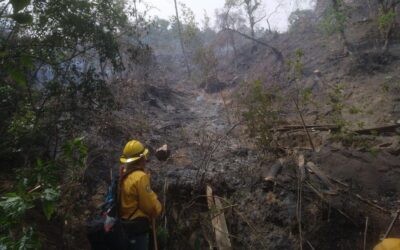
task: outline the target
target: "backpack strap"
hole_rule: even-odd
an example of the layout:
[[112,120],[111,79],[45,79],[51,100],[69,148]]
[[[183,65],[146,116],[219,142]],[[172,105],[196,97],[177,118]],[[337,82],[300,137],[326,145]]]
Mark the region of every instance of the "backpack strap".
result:
[[135,214],[139,209],[139,206],[136,206],[138,207],[134,210],[133,214],[132,212],[128,218],[129,221]]

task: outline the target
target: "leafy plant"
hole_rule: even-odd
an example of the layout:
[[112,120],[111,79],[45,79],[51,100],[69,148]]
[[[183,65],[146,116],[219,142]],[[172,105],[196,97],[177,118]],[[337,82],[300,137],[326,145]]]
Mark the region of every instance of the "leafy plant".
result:
[[45,164],[38,160],[36,165],[32,170],[26,169],[17,171],[17,182],[14,192],[4,194],[0,199],[0,249],[38,249],[40,245],[35,229],[35,225],[25,223],[25,215],[32,210],[42,209],[43,213],[47,220],[51,220],[56,211],[57,203],[60,197],[60,192],[59,187],[55,185],[54,177],[56,175],[49,166],[54,166],[50,163]]
[[304,65],[303,60],[304,54],[303,50],[298,48],[294,52],[295,55],[293,59],[289,59],[287,63],[288,65],[288,80],[291,81],[301,80],[304,74]]
[[196,51],[194,56],[193,59],[194,63],[199,67],[200,73],[202,77],[202,83],[208,84],[210,80],[216,80],[217,78],[217,72],[218,60],[215,54],[213,49],[209,47],[199,47]]
[[379,13],[377,20],[379,29],[383,32],[386,32],[391,26],[395,20],[396,16],[396,14],[395,10],[391,9],[385,12],[382,8],[380,8]]
[[319,26],[322,32],[327,35],[331,35],[341,31],[344,29],[346,21],[347,21],[347,17],[346,13],[342,10],[337,9],[332,7],[328,11],[320,23]]
[[40,249],[41,247],[40,240],[39,242],[38,237],[35,233],[33,228],[31,227],[27,227],[29,228],[23,228],[21,236],[22,237],[15,241],[8,237],[4,237],[0,236],[0,249],[5,249],[3,250],[10,249],[28,249]]
[[[0,245],[7,249],[37,249],[40,243],[35,232],[35,225],[25,222],[25,216],[32,210],[42,210],[44,217],[50,221],[56,213],[59,207],[61,197],[63,202],[73,202],[71,193],[78,194],[77,190],[73,188],[77,182],[81,182],[86,168],[87,147],[84,143],[83,138],[76,138],[65,143],[61,157],[55,162],[51,161],[45,162],[41,160],[37,160],[34,168],[25,168],[16,170],[16,183],[14,191],[3,195],[0,201]],[[62,169],[57,167],[63,165]],[[64,191],[62,193],[61,185]]]
[[57,188],[47,188],[42,192],[41,197],[40,196],[43,206],[43,211],[48,221],[49,220],[50,220],[55,212],[56,211],[57,201],[60,196],[60,190]]
[[261,81],[254,81],[249,87],[248,91],[242,99],[243,110],[242,115],[247,128],[247,132],[249,136],[255,138],[259,145],[263,149],[269,149],[273,147],[272,142],[274,141],[272,129],[275,125],[279,123],[280,119],[279,102],[279,97],[276,90],[271,90],[269,91],[263,88]]
[[349,109],[349,113],[352,114],[358,114],[362,112],[362,109],[357,107],[353,105],[353,107],[352,105]]
[[365,122],[361,121],[357,123],[358,128],[361,129],[365,128]]
[[24,215],[27,210],[33,207],[32,201],[31,197],[24,195],[24,197],[15,193],[8,193],[1,197],[0,207],[2,208],[2,209],[7,215],[8,216],[13,219],[17,219]]
[[387,76],[386,78],[385,76],[385,81],[381,84],[381,88],[383,92],[387,93],[391,93],[395,94],[400,93],[400,79],[397,77]]
[[[82,138],[70,140],[95,123],[105,111],[116,108],[112,87],[107,77],[107,72],[120,72],[127,69],[128,63],[144,55],[149,56],[149,49],[140,40],[147,23],[138,17],[136,23],[128,17],[133,14],[131,4],[125,1],[113,0],[106,1],[100,0],[87,1],[75,0],[1,0],[0,5],[0,107],[0,163],[3,171],[15,174],[14,187],[11,192],[0,195],[0,249],[38,249],[39,246],[35,223],[37,219],[31,219],[31,214],[40,215],[50,221],[61,211],[60,200],[74,204],[75,200],[71,193],[80,194],[76,184],[81,184],[86,168],[87,148]],[[127,41],[122,45],[120,41],[121,37]]]
[[288,82],[295,84],[296,93],[292,97],[293,100],[295,100],[300,109],[304,109],[309,103],[316,105],[313,101],[313,91],[311,87],[304,87],[304,82],[302,81],[304,76],[304,64],[303,60],[304,56],[304,51],[299,48],[294,51],[294,56],[288,60]]
[[[54,144],[57,148],[67,139],[80,132],[82,126],[88,126],[105,111],[116,108],[114,96],[104,75],[106,71],[121,71],[126,69],[127,61],[133,61],[149,50],[139,39],[146,24],[141,18],[137,27],[128,22],[130,4],[115,0],[108,1],[50,0],[45,2],[38,0],[7,0],[0,2],[0,20],[3,34],[0,40],[0,99],[2,106],[0,113],[0,131],[2,131],[2,141],[0,145],[0,162],[12,163],[11,168],[26,164],[22,159],[32,162],[37,158],[47,158],[49,150],[54,152],[50,157],[54,159],[57,155],[58,148],[53,149]],[[117,41],[122,34],[135,41],[122,45]]]
[[329,116],[332,121],[338,126],[338,129],[333,136],[334,139],[341,141],[346,145],[350,145],[354,138],[355,134],[349,129],[350,123],[344,119],[343,114],[344,109],[345,110],[345,84],[336,84],[328,93],[329,101],[328,103],[331,107],[330,115]]
[[313,102],[313,97],[312,88],[305,88],[301,91],[300,96],[301,98],[300,99],[303,104],[307,104],[311,102]]
[[81,182],[83,177],[86,170],[86,161],[87,157],[88,149],[84,143],[84,138],[80,137],[69,141],[65,143],[63,147],[63,151],[62,158],[65,165],[68,166],[64,175],[68,183]]

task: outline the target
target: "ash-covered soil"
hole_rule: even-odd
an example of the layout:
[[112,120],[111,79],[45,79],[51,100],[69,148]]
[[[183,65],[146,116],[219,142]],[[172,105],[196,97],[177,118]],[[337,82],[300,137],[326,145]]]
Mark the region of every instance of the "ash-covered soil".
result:
[[[399,146],[392,145],[391,150],[382,149],[376,154],[360,150],[347,148],[341,145],[327,142],[321,144],[318,152],[305,151],[289,152],[280,156],[286,160],[281,173],[272,185],[263,179],[277,159],[277,155],[262,157],[252,142],[242,133],[243,129],[242,125],[229,120],[223,98],[220,93],[208,94],[185,83],[176,85],[172,98],[162,99],[153,94],[153,98],[159,103],[148,110],[152,127],[156,128],[148,134],[146,143],[154,148],[166,143],[172,151],[172,155],[168,161],[160,163],[153,158],[150,164],[152,174],[154,189],[165,202],[165,214],[158,222],[168,232],[167,249],[209,249],[209,245],[215,246],[213,230],[205,192],[207,183],[213,188],[215,194],[223,198],[229,233],[234,249],[298,249],[301,239],[304,248],[325,249],[361,249],[363,245],[366,217],[369,221],[367,243],[368,248],[372,248],[391,221],[391,214],[399,205],[400,201],[398,197],[399,190],[400,164],[397,151],[392,149]],[[306,160],[315,163],[330,179],[336,190],[334,194],[330,193],[325,183],[308,170],[304,182],[299,187],[297,158],[299,154],[303,154]],[[299,188],[301,189],[301,215],[298,214]],[[399,136],[382,137],[383,141],[393,140]],[[301,220],[302,238],[299,237],[299,217]],[[399,232],[399,226],[394,226],[393,235]]]

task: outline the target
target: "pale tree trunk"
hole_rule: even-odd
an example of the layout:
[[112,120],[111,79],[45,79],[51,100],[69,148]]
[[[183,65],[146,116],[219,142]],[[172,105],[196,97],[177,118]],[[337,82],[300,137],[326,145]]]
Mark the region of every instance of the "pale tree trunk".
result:
[[255,26],[254,17],[249,17],[250,21],[251,35],[252,38],[255,38]]
[[250,34],[252,38],[255,38],[255,25],[254,8],[251,4],[251,0],[245,0],[244,2],[247,15],[248,15],[250,30],[251,34]]
[[235,34],[231,33],[230,34],[231,45],[233,49],[235,59],[237,56],[237,51],[236,44],[235,40],[234,35]]
[[177,2],[178,1],[174,0],[175,5],[176,19],[178,27],[178,31],[180,40],[180,43],[181,47],[185,62],[185,65],[187,69],[187,73],[189,78],[191,77],[191,72],[189,63],[187,57],[183,40],[182,33],[181,23],[180,22],[178,9]]
[[[235,38],[233,33],[230,33],[229,35],[229,39],[230,41],[228,42],[233,49],[235,61],[236,63],[237,52]],[[230,16],[230,13],[232,6],[230,6],[227,10],[224,18],[224,22],[223,27],[226,29],[231,29],[229,20]],[[235,29],[235,27],[232,27],[232,29]],[[233,24],[232,24],[233,26],[235,25]],[[234,21],[233,22],[234,24]]]
[[385,39],[384,44],[382,48],[383,53],[389,52],[388,51],[389,45],[390,35],[391,35],[394,24],[393,23],[389,25],[391,26],[386,30],[385,34],[385,38],[383,39]]

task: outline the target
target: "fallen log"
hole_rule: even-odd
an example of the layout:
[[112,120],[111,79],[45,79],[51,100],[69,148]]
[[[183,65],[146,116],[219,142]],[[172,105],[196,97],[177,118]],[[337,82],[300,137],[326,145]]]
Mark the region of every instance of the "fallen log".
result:
[[284,58],[282,52],[276,48],[263,41],[261,41],[252,37],[248,36],[248,35],[241,32],[237,30],[228,28],[225,28],[225,29],[221,31],[228,31],[233,32],[240,35],[244,37],[268,48],[272,51],[278,60],[279,61],[282,63],[284,62]]
[[[339,129],[340,128],[336,125],[307,125],[305,126],[308,130],[309,129],[312,131],[318,130],[319,131],[330,131],[328,130],[335,131]],[[304,128],[304,126],[302,125],[288,125],[272,129],[272,131],[283,132],[285,132],[295,130],[303,130]]]
[[[399,133],[400,128],[400,124],[397,124],[393,125],[383,126],[372,128],[362,129],[353,131],[354,133],[366,135],[374,134],[379,133],[377,134],[384,133]],[[336,131],[340,129],[340,127],[336,125],[306,125],[305,127],[310,130],[313,131]],[[304,130],[304,126],[300,125],[287,125],[280,127],[271,129],[271,132],[284,132],[296,130]]]
[[398,124],[394,125],[384,126],[372,128],[367,129],[363,129],[354,131],[356,133],[366,135],[388,133],[399,133],[400,128],[400,124]]
[[213,192],[211,186],[207,185],[206,190],[207,200],[211,215],[211,221],[216,240],[217,246],[219,250],[231,250],[232,246],[229,238],[229,234],[223,209],[222,203],[219,197],[214,197]]

